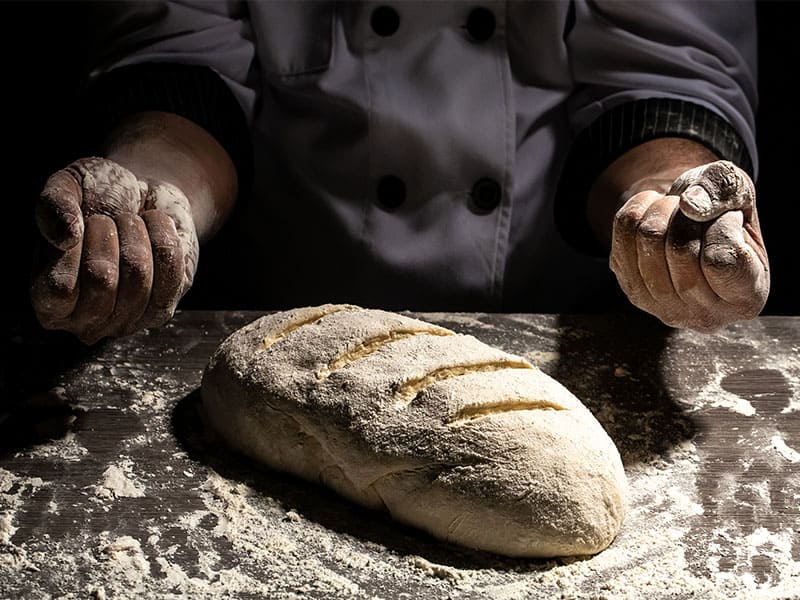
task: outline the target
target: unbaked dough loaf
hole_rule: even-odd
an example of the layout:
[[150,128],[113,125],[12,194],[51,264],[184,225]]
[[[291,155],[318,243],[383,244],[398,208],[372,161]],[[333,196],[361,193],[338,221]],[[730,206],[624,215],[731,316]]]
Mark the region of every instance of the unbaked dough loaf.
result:
[[326,485],[359,504],[388,511],[393,518],[425,530],[443,540],[510,556],[541,557],[592,554],[604,549],[619,531],[626,508],[626,477],[615,445],[595,418],[566,388],[524,360],[464,335],[398,314],[342,304],[294,309],[263,317],[228,336],[211,358],[202,381],[203,406],[210,424],[236,449],[272,467]]

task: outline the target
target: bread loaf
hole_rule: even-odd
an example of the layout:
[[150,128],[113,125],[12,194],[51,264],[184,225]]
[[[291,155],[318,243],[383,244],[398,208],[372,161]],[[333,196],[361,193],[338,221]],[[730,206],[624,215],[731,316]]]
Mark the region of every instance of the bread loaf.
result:
[[504,555],[527,557],[546,557],[597,553],[611,542],[621,526],[626,506],[626,478],[616,447],[597,420],[566,388],[524,360],[464,335],[407,316],[348,305],[327,305],[295,309],[262,317],[230,335],[212,356],[202,379],[202,402],[208,421],[232,447],[274,468],[323,484],[360,505],[387,511],[397,520],[422,529],[443,540]]

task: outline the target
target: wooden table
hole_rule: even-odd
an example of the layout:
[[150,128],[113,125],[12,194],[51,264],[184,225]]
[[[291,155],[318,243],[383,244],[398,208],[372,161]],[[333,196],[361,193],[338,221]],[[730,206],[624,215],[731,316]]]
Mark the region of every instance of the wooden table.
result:
[[397,598],[800,598],[800,318],[764,317],[710,336],[668,329],[642,315],[582,316],[450,314],[416,315],[531,359],[584,401],[616,441],[628,473],[632,500],[629,515],[613,546],[593,558],[544,561],[507,559],[443,544],[380,514],[360,509],[324,489],[262,468],[232,453],[208,431],[198,414],[198,387],[205,362],[224,336],[259,315],[240,312],[180,312],[168,326],[85,349],[65,335],[43,333],[23,320],[4,327],[0,425],[0,598],[76,597]]

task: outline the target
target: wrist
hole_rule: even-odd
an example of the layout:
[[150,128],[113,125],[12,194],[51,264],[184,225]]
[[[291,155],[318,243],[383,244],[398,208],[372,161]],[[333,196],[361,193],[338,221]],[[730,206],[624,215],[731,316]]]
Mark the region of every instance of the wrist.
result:
[[640,192],[651,190],[665,195],[675,179],[688,169],[717,160],[717,156],[702,144],[683,138],[658,138],[636,146],[612,162],[597,178],[591,188],[587,199],[586,210],[586,217],[593,235],[608,249],[610,245],[612,228],[615,215],[628,199]]
[[144,112],[133,115],[124,121],[111,133],[105,146],[105,156],[134,173],[140,180],[163,182],[177,187],[188,198],[195,230],[201,242],[213,236],[226,220],[233,207],[237,193],[237,177],[235,168],[227,153],[211,135],[194,123],[175,114],[162,112]]

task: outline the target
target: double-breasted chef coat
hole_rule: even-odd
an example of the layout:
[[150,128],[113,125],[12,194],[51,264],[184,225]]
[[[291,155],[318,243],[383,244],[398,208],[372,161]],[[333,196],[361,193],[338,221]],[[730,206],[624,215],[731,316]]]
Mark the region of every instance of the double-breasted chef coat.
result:
[[754,112],[756,108],[755,15],[753,3],[656,1],[418,2],[383,0],[376,2],[163,2],[144,26],[124,34],[124,53],[97,73],[132,64],[167,63],[208,66],[229,86],[246,118],[252,148],[253,188],[243,206],[240,243],[247,249],[247,277],[266,308],[344,301],[393,309],[563,311],[589,306],[610,277],[606,259],[579,252],[565,241],[554,220],[554,200],[560,177],[582,177],[582,172],[561,173],[574,137],[612,108],[649,97],[681,100],[719,116],[737,132],[755,162]]

